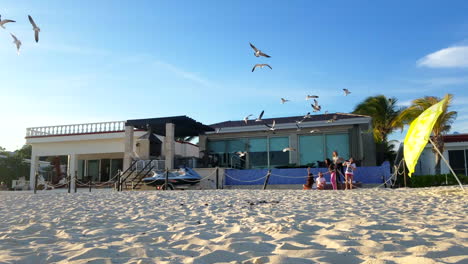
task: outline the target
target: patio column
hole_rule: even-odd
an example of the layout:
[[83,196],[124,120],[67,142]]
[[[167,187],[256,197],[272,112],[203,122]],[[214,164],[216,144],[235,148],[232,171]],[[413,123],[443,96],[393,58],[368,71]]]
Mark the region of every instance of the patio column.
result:
[[71,154],[69,155],[68,156],[68,169],[67,174],[71,176],[70,180],[71,182],[71,189],[74,190],[75,186],[75,177],[76,175],[75,171],[77,171],[78,165],[77,155],[75,154]]
[[38,172],[39,166],[39,157],[36,153],[33,145],[32,150],[32,151],[30,163],[30,178],[29,180],[30,184],[30,188],[31,190],[34,189],[35,179],[35,174],[37,170]]
[[123,169],[124,171],[128,169],[130,166],[132,162],[134,139],[134,127],[132,126],[125,126],[125,133],[124,152]]
[[199,141],[198,145],[199,149],[199,157],[202,158],[203,158],[205,154],[207,150],[207,136],[205,135],[199,135]]
[[171,123],[166,123],[166,133],[165,138],[164,147],[165,165],[166,169],[174,169],[174,165],[175,147],[175,124]]

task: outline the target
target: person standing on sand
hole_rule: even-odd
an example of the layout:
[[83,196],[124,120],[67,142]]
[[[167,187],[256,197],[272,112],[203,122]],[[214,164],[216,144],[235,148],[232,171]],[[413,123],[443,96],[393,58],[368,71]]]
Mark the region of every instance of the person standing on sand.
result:
[[353,181],[354,172],[357,168],[352,157],[348,159],[348,161],[343,164],[346,166],[345,181],[345,190],[348,189],[348,181],[349,183],[349,188],[352,189],[353,183],[352,185]]
[[332,158],[334,166],[335,164],[336,181],[337,179],[336,185],[339,181],[340,185],[340,189],[343,189],[341,188],[342,182],[342,177],[344,177],[343,164],[344,160],[345,162],[344,158],[340,157],[337,151],[336,150],[332,152]]
[[324,190],[325,188],[326,183],[326,179],[324,177],[322,172],[319,172],[316,181],[317,190]]
[[312,189],[313,181],[314,183],[313,175],[310,171],[310,167],[308,167],[307,170],[308,178],[307,176],[306,184],[303,185],[303,190],[310,190]]
[[327,158],[325,161],[325,165],[327,166],[328,170],[327,174],[328,173],[330,173],[331,177],[330,178],[331,185],[332,183],[333,190],[337,190],[336,173],[336,168],[335,164],[331,162],[331,160]]

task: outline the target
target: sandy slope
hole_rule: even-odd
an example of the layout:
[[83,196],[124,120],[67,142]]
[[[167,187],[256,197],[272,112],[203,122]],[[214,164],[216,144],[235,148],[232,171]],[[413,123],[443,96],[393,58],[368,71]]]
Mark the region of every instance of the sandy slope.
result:
[[363,189],[350,192],[338,191],[245,190],[142,192],[127,192],[119,193],[107,191],[71,194],[53,192],[25,193],[0,192],[0,263],[248,263],[468,263],[468,195],[462,193],[455,188],[432,188],[428,189]]

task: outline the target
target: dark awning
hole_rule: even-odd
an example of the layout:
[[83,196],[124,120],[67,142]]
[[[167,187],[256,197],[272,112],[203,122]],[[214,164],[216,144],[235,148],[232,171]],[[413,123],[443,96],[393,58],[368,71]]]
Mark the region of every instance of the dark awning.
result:
[[172,117],[165,117],[157,118],[141,119],[129,120],[126,122],[126,126],[132,126],[138,129],[142,129],[146,130],[151,129],[151,132],[155,133],[159,135],[165,136],[166,130],[165,126],[167,123],[171,123],[175,124],[175,137],[180,137],[197,136],[204,133],[208,131],[214,131],[214,129],[195,120],[186,116],[176,116]]

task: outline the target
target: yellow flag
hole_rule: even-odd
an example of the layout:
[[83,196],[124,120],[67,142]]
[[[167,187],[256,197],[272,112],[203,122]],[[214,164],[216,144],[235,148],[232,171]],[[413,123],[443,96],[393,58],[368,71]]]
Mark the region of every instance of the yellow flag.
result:
[[445,98],[438,103],[434,105],[427,109],[412,122],[410,126],[404,141],[404,159],[409,171],[409,176],[411,176],[414,171],[416,165],[421,153],[428,142],[429,137],[431,133],[435,123],[440,115],[443,111],[443,108],[446,103],[447,99]]

